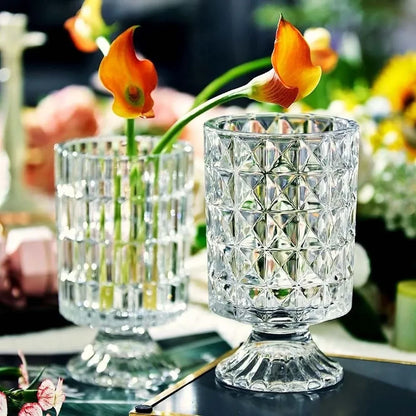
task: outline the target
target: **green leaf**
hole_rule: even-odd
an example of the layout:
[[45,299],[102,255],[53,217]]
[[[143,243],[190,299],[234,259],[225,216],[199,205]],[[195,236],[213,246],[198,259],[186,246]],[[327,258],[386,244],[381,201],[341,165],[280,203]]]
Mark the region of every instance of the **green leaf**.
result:
[[42,368],[27,388],[27,390],[33,389],[35,385],[39,382],[41,377],[45,370],[45,368]]
[[207,224],[204,223],[197,225],[196,233],[191,249],[192,254],[196,254],[199,251],[205,248],[206,248],[206,225]]
[[21,371],[19,367],[0,367],[0,377],[20,377],[21,375]]

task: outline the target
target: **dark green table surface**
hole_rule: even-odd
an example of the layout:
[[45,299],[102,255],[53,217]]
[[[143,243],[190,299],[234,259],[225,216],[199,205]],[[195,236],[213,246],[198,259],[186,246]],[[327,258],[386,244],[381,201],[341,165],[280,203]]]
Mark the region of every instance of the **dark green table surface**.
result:
[[188,415],[215,416],[348,416],[391,416],[412,415],[416,414],[416,365],[412,365],[375,361],[341,358],[337,358],[344,368],[344,379],[336,386],[329,389],[311,393],[281,394],[261,394],[227,388],[217,382],[213,368],[194,381],[154,405],[154,410],[161,411],[169,410]]

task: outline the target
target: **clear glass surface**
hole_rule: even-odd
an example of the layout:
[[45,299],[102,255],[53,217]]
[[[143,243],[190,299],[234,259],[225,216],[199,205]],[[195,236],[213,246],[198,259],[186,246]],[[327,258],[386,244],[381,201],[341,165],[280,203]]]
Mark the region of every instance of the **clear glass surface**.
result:
[[55,149],[56,161],[56,220],[58,243],[59,289],[59,309],[64,317],[78,325],[90,326],[99,330],[96,340],[78,357],[69,364],[73,377],[84,382],[109,386],[135,388],[144,386],[154,391],[161,385],[176,378],[180,371],[154,355],[161,353],[147,333],[147,328],[167,322],[178,316],[186,309],[188,298],[188,276],[185,262],[190,251],[190,244],[193,234],[192,199],[193,178],[192,149],[187,143],[179,142],[170,153],[156,156],[150,154],[157,138],[137,137],[139,156],[130,158],[125,155],[125,138],[121,137],[80,139],[57,145]]
[[253,334],[234,355],[217,366],[216,377],[227,385],[261,391],[306,391],[334,385],[342,378],[342,368],[319,351],[310,336],[307,326],[344,315],[351,309],[352,290],[353,251],[355,240],[355,226],[359,132],[356,122],[339,118],[315,115],[264,114],[220,117],[205,123],[205,164],[209,297],[209,306],[216,314],[253,325]]

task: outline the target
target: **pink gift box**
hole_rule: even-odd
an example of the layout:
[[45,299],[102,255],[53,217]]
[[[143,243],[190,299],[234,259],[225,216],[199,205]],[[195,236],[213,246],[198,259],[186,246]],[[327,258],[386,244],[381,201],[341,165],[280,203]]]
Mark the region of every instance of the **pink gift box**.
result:
[[57,292],[57,275],[56,244],[53,232],[46,226],[18,228],[9,231],[6,246],[6,253],[8,257],[10,270],[17,275],[23,293],[27,296],[40,297],[48,294]]

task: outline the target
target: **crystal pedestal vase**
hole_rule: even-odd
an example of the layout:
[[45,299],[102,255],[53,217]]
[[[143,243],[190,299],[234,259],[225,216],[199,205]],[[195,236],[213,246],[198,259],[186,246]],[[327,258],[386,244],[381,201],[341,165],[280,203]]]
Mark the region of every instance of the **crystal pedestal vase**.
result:
[[193,170],[191,146],[183,142],[178,143],[170,153],[155,156],[151,152],[157,139],[146,137],[137,137],[138,156],[126,157],[125,139],[121,137],[80,139],[56,145],[55,149],[56,199],[56,218],[58,245],[59,287],[59,309],[64,317],[78,325],[88,326],[99,329],[96,339],[67,364],[72,378],[87,383],[110,387],[130,388],[142,393],[158,391],[179,377],[179,369],[168,360],[148,332],[149,328],[171,321],[186,309],[188,298],[188,276],[185,263],[190,250],[190,243],[193,233],[192,204]]
[[210,309],[217,314],[252,325],[253,329],[249,339],[232,355],[217,366],[216,375],[220,382],[233,387],[264,392],[296,392],[316,390],[334,385],[342,379],[343,372],[340,365],[323,354],[314,343],[309,332],[309,325],[336,318],[347,313],[351,307],[352,289],[353,250],[354,246],[359,132],[355,122],[339,118],[314,115],[255,114],[249,115],[220,117],[205,123],[205,178],[206,184],[209,303]]

